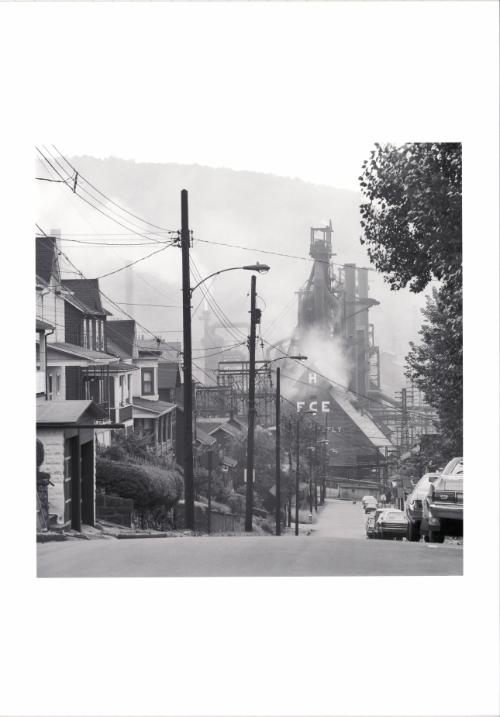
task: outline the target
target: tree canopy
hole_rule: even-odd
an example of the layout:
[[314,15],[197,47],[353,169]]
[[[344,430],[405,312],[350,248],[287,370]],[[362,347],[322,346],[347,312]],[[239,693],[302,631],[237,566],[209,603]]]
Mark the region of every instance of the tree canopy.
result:
[[368,159],[363,164],[362,174],[359,178],[362,192],[367,200],[361,206],[361,224],[364,234],[360,242],[366,245],[369,258],[378,270],[383,273],[391,288],[398,289],[408,286],[414,292],[421,292],[432,279],[443,280],[460,269],[462,260],[461,177],[461,145],[457,143],[413,143],[400,146],[376,144]]
[[364,164],[360,184],[367,201],[361,205],[362,225],[364,233],[361,243],[366,245],[369,257],[394,290],[408,286],[415,293],[422,292],[432,279],[440,280],[441,286],[428,297],[418,344],[410,343],[410,351],[406,358],[407,374],[424,394],[428,404],[436,409],[440,418],[443,441],[442,449],[449,455],[462,454],[463,367],[462,334],[462,210],[461,145],[457,143],[413,143],[400,146],[377,144]]

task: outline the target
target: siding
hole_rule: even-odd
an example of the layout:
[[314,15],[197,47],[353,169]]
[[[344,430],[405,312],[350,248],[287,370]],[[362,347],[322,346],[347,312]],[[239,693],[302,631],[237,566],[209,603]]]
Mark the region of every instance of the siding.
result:
[[81,399],[82,386],[81,371],[80,367],[76,366],[66,366],[66,400],[77,400]]
[[81,346],[83,345],[82,324],[82,313],[68,302],[65,302],[65,340],[66,342]]

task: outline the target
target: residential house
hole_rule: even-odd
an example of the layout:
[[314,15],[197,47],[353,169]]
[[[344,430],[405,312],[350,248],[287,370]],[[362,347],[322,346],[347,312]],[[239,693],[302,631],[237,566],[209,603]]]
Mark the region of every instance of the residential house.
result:
[[[105,412],[104,420],[108,423],[119,423],[130,429],[133,425],[131,399],[131,376],[135,369],[107,352],[106,320],[109,313],[102,305],[98,279],[61,279],[58,257],[57,238],[43,236],[36,239],[37,295],[37,320],[52,325],[54,329],[46,334],[46,380],[45,399],[50,401],[75,400],[92,400]],[[99,442],[108,445],[111,440],[111,428],[97,430],[96,437]]]
[[136,370],[133,375],[131,385],[133,409],[133,419],[134,431],[150,438],[152,448],[158,453],[175,455],[175,440],[176,406],[174,402],[161,400],[159,384],[161,351],[154,348],[139,346],[137,339],[137,329],[135,320],[108,320],[107,325],[109,350],[123,361],[133,365]]

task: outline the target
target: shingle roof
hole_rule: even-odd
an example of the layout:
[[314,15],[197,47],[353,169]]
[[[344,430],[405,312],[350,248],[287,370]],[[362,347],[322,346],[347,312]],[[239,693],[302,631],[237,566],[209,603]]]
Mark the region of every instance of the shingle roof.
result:
[[76,298],[88,308],[90,313],[101,315],[110,315],[110,312],[104,309],[102,305],[98,279],[74,279],[70,280],[64,280],[64,284],[69,290],[73,292]]
[[121,372],[134,371],[139,370],[139,367],[129,363],[120,360],[115,363],[111,363],[109,367],[110,372]]
[[84,418],[105,418],[107,414],[91,400],[65,400],[61,401],[47,401],[37,404],[37,417],[36,421],[38,426],[56,424],[75,424]]
[[106,353],[89,349],[73,344],[65,342],[52,342],[47,345],[47,351],[53,350],[68,354],[76,357],[94,361],[99,360],[102,362],[107,359],[108,363],[116,362],[116,357]]
[[47,236],[43,236],[39,237],[36,237],[36,274],[44,281],[48,283],[52,274],[56,252],[56,241],[55,237]]
[[140,397],[133,397],[133,405],[141,409],[150,411],[159,415],[165,413],[170,412],[176,408],[176,405],[168,402],[157,400],[152,400],[144,399]]
[[105,328],[108,345],[108,349],[112,351],[121,358],[134,358],[135,332],[135,320],[107,320],[105,323]]
[[196,440],[203,445],[207,445],[208,446],[212,445],[216,443],[216,439],[211,436],[207,433],[201,428],[197,424],[196,429]]
[[350,395],[345,391],[338,389],[331,388],[330,391],[331,396],[358,428],[372,444],[378,448],[387,447],[392,445],[391,441],[386,437],[374,422],[372,418],[367,413],[361,414],[351,402]]
[[158,385],[159,389],[166,389],[175,388],[180,383],[179,368],[177,363],[171,362],[159,362],[158,367]]
[[138,339],[137,344],[139,349],[160,351],[165,358],[173,361],[177,359],[182,347],[180,342],[166,342],[162,340],[158,343],[155,339]]

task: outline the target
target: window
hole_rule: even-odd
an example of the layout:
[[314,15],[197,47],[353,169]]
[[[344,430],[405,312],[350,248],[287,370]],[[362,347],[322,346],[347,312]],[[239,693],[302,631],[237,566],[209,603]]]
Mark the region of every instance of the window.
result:
[[52,400],[53,398],[53,378],[52,374],[48,374],[48,400]]
[[94,349],[94,339],[93,332],[94,324],[93,320],[89,320],[89,334],[88,341],[89,343],[88,348],[90,349]]
[[154,395],[154,369],[150,368],[142,368],[142,395]]
[[125,404],[125,376],[120,376],[119,378],[120,394],[120,406],[124,406]]
[[87,319],[83,319],[83,346],[84,348],[88,348],[88,334]]
[[61,376],[62,375],[58,374],[56,376],[56,391],[57,395],[60,395],[61,389]]
[[127,381],[128,393],[127,397],[128,399],[128,403],[131,403],[132,399],[131,382],[131,376],[129,373],[127,376]]

